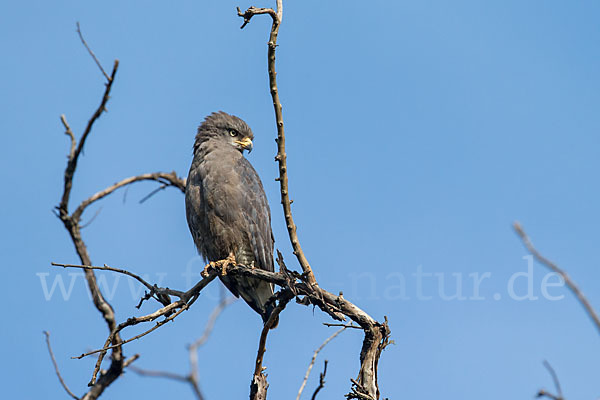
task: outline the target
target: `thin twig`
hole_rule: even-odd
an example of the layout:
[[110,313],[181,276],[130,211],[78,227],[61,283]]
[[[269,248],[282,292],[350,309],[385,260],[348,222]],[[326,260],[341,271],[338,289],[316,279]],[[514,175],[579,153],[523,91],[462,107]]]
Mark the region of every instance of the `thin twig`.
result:
[[162,172],[156,172],[154,173],[148,173],[130,177],[122,180],[96,193],[81,203],[77,208],[73,214],[73,217],[79,220],[82,214],[86,208],[95,202],[111,194],[118,189],[137,182],[146,181],[154,181],[161,182],[163,187],[172,186],[177,188],[184,192],[185,192],[185,180],[177,176],[175,172],[168,173]]
[[537,393],[536,397],[539,398],[546,397],[552,400],[564,400],[563,398],[546,391],[547,390],[542,389]]
[[76,23],[77,28],[77,32],[81,41],[99,68],[102,73],[109,82],[112,78],[108,76],[108,75],[103,68],[101,64],[91,49],[88,45],[83,36],[81,31],[79,22]]
[[324,368],[322,373],[320,373],[319,381],[319,385],[318,386],[313,393],[311,400],[315,400],[317,395],[322,388],[324,387],[325,383],[325,378],[327,370],[328,360],[324,360]]
[[202,336],[191,344],[188,349],[190,366],[189,380],[198,400],[203,400],[203,396],[200,390],[199,383],[198,347],[204,345],[213,331],[216,321],[223,311],[231,304],[238,299],[233,296],[229,296],[223,298],[213,310],[206,325]]
[[197,349],[205,343],[214,328],[217,319],[226,307],[238,299],[230,296],[223,298],[213,310],[209,318],[202,336],[191,344],[188,348],[190,363],[190,373],[186,375],[177,374],[168,371],[152,370],[148,370],[136,367],[129,368],[138,374],[143,376],[164,378],[178,381],[190,384],[195,395],[198,400],[203,400],[204,398],[199,386],[199,379],[198,364]]
[[314,352],[306,372],[304,378],[297,395],[296,400],[299,400],[305,387],[317,357],[319,353],[327,344],[341,333],[348,328],[353,327],[350,323],[342,326],[342,328],[338,330],[324,341]]
[[74,134],[71,129],[68,123],[64,114],[61,114],[60,119],[65,129],[65,134],[70,137],[71,143],[69,155],[69,159],[73,158],[74,156],[75,151],[76,147],[76,140]]
[[[64,115],[61,116],[61,122],[65,128],[65,132],[70,139],[70,144],[67,165],[64,172],[64,182],[63,191],[60,201],[57,214],[70,236],[82,264],[87,265],[92,265],[86,245],[81,236],[81,228],[78,221],[70,215],[68,209],[73,180],[80,154],[96,120],[106,111],[106,107],[119,65],[118,60],[115,60],[110,78],[107,83],[100,103],[90,118],[78,143]],[[82,400],[96,400],[110,384],[122,374],[124,359],[120,347],[111,352],[111,365],[92,388],[82,396]],[[101,314],[111,333],[117,326],[114,310],[111,305],[104,297],[98,285],[93,271],[88,268],[85,272],[85,278],[95,307]],[[114,336],[115,343],[121,340],[117,332]],[[89,51],[89,47],[85,42],[84,44]]]
[[[277,143],[278,149],[276,159],[279,169],[280,195],[289,238],[296,256],[303,272],[303,280],[307,285],[307,295],[303,304],[312,304],[316,305],[335,319],[339,320],[344,318],[340,314],[344,314],[360,325],[365,334],[360,355],[361,366],[356,383],[352,389],[353,393],[365,392],[370,398],[377,399],[380,395],[377,380],[377,371],[379,358],[383,350],[389,343],[390,332],[387,321],[382,324],[376,321],[362,310],[346,300],[341,296],[335,296],[319,288],[311,267],[300,245],[291,209],[291,203],[289,192],[285,144],[285,135],[282,108],[277,85],[275,56],[279,29],[283,15],[283,0],[277,0],[277,11],[270,9],[248,8],[243,14],[238,7],[238,15],[244,19],[243,28],[248,24],[253,16],[259,14],[270,14],[272,21],[268,44],[268,66],[269,86],[274,108],[277,131]],[[265,375],[255,373],[251,389],[251,399],[258,398],[266,398],[266,389],[267,385]],[[297,288],[293,288],[294,294],[298,293]],[[257,388],[262,390],[259,394]]]
[[122,274],[129,276],[135,279],[142,284],[151,291],[153,289],[153,285],[150,284],[138,275],[126,270],[115,268],[105,265],[101,267],[99,266],[89,266],[83,265],[67,264],[51,262],[51,265],[54,266],[66,268],[74,268],[95,270],[99,270],[116,272]]
[[538,393],[538,397],[542,397],[544,396],[552,398],[554,400],[562,400],[564,399],[560,383],[557,375],[554,369],[548,361],[544,359],[543,364],[550,374],[556,389],[557,395],[554,395],[542,389]]
[[515,222],[513,225],[514,229],[521,239],[528,250],[538,261],[563,278],[567,286],[576,297],[594,323],[600,333],[600,318],[583,293],[575,283],[568,275],[568,274],[554,263],[545,257],[540,253],[537,250],[533,245],[530,239],[523,229],[519,222]]
[[[104,357],[108,350],[116,348],[120,348],[125,344],[138,339],[152,332],[160,327],[176,318],[176,317],[189,308],[189,304],[177,304],[178,302],[163,308],[160,314],[163,315],[169,312],[171,307],[170,306],[176,305],[181,307],[180,309],[163,320],[158,322],[150,329],[129,339],[120,342],[113,345],[107,345],[113,342],[114,335],[111,335],[105,344],[104,348],[83,354],[78,357],[71,357],[78,359],[95,353],[99,353],[99,355],[93,372],[91,381],[87,385],[92,386],[96,383],[97,375]],[[154,319],[157,317],[151,319],[146,316],[139,319],[140,320],[131,318],[127,321],[125,326],[128,326]],[[121,329],[116,330],[115,334],[122,330],[121,323],[120,325]],[[157,316],[158,312],[153,314]],[[131,320],[135,320],[130,323]]]
[[166,371],[156,370],[151,370],[143,369],[138,367],[130,366],[129,369],[140,375],[150,377],[157,377],[169,379],[184,382],[189,383],[188,377],[184,375],[179,374]]
[[130,367],[131,364],[138,359],[139,359],[140,355],[141,354],[134,354],[134,356],[133,356],[128,359],[124,361],[123,366],[124,369],[128,367]]
[[164,190],[168,185],[169,184],[162,184],[162,185],[155,189],[145,196],[140,200],[139,199],[139,204],[142,204],[147,200],[160,191]]
[[264,367],[262,366],[264,355],[266,351],[266,340],[269,332],[278,321],[279,315],[285,308],[289,302],[294,296],[290,290],[282,289],[278,296],[279,303],[273,310],[269,318],[265,324],[262,330],[259,342],[259,346],[256,359],[254,375],[261,375]]
[[350,324],[332,323],[323,323],[324,326],[331,327],[341,327],[357,329],[363,329],[362,327]]
[[79,229],[83,229],[91,225],[91,224],[96,218],[100,213],[102,211],[102,207],[99,207],[91,218],[86,223],[81,225]]
[[[77,146],[73,150],[73,137],[71,143],[71,148],[67,165],[64,176],[64,186],[63,195],[58,209],[62,218],[66,218],[68,215],[68,204],[72,187],[72,183],[79,157],[82,151],[87,138],[89,135],[95,122],[106,110],[106,105],[110,97],[110,93],[119,65],[119,61],[115,60],[110,78],[107,83],[105,89],[100,105],[96,109],[92,116],[89,120]],[[64,117],[60,119],[66,127],[66,119]],[[70,128],[66,128],[68,132]]]
[[233,296],[229,296],[222,299],[219,303],[213,310],[208,320],[203,333],[201,337],[194,341],[189,347],[190,352],[195,351],[207,341],[211,334],[218,318],[225,308],[235,302],[237,298]]
[[55,372],[59,380],[59,381],[66,392],[73,398],[77,400],[79,400],[79,399],[69,388],[66,384],[62,377],[52,349],[51,347],[50,340],[50,336],[49,332],[45,331],[42,333],[44,333],[48,350],[50,357],[55,369]]
[[251,383],[250,398],[252,400],[266,400],[268,384],[266,376],[263,372],[264,368],[262,364],[265,352],[266,352],[266,342],[268,333],[275,325],[279,320],[279,315],[294,296],[293,292],[288,288],[284,288],[279,291],[277,295],[278,303],[271,313],[262,330],[259,343],[254,372]]

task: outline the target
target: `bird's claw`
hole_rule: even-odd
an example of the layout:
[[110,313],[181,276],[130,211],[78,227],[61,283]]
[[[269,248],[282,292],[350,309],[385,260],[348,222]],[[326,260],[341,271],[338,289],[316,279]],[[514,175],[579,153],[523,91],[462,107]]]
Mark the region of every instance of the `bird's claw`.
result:
[[205,278],[206,277],[209,275],[209,271],[212,269],[216,268],[216,263],[211,261],[206,265],[201,273],[201,276]]
[[227,275],[227,267],[231,265],[236,265],[236,261],[234,256],[231,253],[226,259],[217,261],[212,261],[207,264],[201,274],[204,278],[208,276],[210,270],[216,270],[223,276]]

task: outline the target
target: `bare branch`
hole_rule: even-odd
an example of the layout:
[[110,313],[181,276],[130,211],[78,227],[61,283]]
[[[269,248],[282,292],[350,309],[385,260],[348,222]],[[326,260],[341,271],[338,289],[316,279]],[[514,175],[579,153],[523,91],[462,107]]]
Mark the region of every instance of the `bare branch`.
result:
[[50,336],[49,332],[45,331],[42,333],[44,333],[49,354],[54,367],[55,371],[60,383],[64,389],[74,400],[80,400],[69,388],[66,384],[61,375],[60,371],[50,344]]
[[102,207],[99,207],[91,218],[84,224],[80,226],[81,231],[82,230],[87,227],[91,225],[91,224],[96,218],[100,213],[102,209]]
[[95,202],[111,194],[118,189],[130,184],[142,181],[156,181],[162,183],[164,187],[171,186],[176,187],[183,192],[185,191],[185,180],[178,177],[174,171],[170,173],[159,172],[142,174],[143,175],[134,176],[124,179],[98,192],[81,203],[73,214],[73,217],[79,220],[82,214],[86,208]]
[[543,364],[550,374],[556,389],[557,394],[555,395],[542,389],[537,393],[537,397],[547,397],[553,400],[564,400],[564,399],[560,383],[557,375],[555,371],[548,361],[544,360]]
[[512,227],[520,237],[528,251],[542,264],[562,277],[567,286],[576,297],[594,323],[600,333],[600,318],[583,293],[575,283],[568,275],[568,274],[554,263],[545,257],[540,253],[537,250],[533,245],[530,239],[523,229],[519,222],[515,222]]
[[[222,299],[218,305],[214,308],[210,316],[206,325],[202,336],[192,343],[189,347],[190,352],[195,351],[201,346],[205,344],[212,332],[216,323],[216,321],[225,308],[235,302],[237,298],[233,296],[229,296]],[[197,368],[197,358],[195,364]]]
[[269,332],[278,321],[279,315],[285,308],[291,299],[294,297],[290,290],[282,289],[278,295],[277,298],[279,302],[272,312],[269,318],[265,324],[262,330],[259,342],[259,346],[256,359],[254,375],[258,375],[262,373],[263,368],[262,364],[265,352],[266,352],[266,340]]
[[71,145],[68,157],[71,160],[74,156],[75,151],[76,147],[76,140],[72,131],[68,123],[64,114],[61,114],[60,119],[65,129],[65,134],[69,137],[71,141]]
[[[113,349],[122,347],[122,345],[138,339],[150,333],[174,319],[184,311],[188,309],[189,305],[180,300],[181,301],[172,304],[154,313],[138,318],[131,318],[124,323],[119,324],[115,332],[110,335],[102,349],[96,350],[83,354],[78,357],[72,357],[79,359],[95,353],[99,353],[99,355],[93,372],[91,381],[87,385],[92,386],[96,383],[97,375],[100,369],[101,364],[107,351]],[[152,321],[159,317],[168,313],[177,307],[181,307],[179,310],[171,314],[165,319],[158,322],[150,329],[129,339],[121,341],[115,344],[111,345],[108,345],[114,341],[115,335],[121,331],[124,327],[135,325],[142,322]]]
[[318,386],[313,393],[311,400],[315,400],[317,395],[322,388],[323,388],[325,384],[325,380],[324,379],[326,375],[328,362],[326,359],[324,362],[324,368],[322,373],[320,373],[319,384]]
[[250,400],[266,400],[268,385],[266,377],[263,373],[263,360],[266,349],[266,340],[269,332],[274,326],[279,319],[279,315],[285,308],[294,295],[290,289],[283,289],[276,295],[279,302],[272,312],[269,318],[265,324],[262,330],[259,342],[259,346],[256,359],[255,368],[251,384]]
[[[350,324],[341,326],[343,327],[337,331],[329,337],[314,351],[313,355],[306,372],[302,383],[297,395],[296,400],[299,400],[305,387],[317,357],[319,353],[327,344],[341,333],[346,329],[353,326]],[[325,369],[326,371],[326,366]]]
[[289,238],[292,245],[294,254],[298,260],[304,273],[307,277],[308,282],[312,287],[318,284],[309,263],[301,247],[297,234],[297,228],[294,222],[291,209],[291,204],[288,185],[287,162],[287,157],[285,149],[285,138],[284,123],[282,113],[282,106],[279,96],[276,77],[275,60],[278,33],[283,14],[283,7],[282,0],[277,0],[277,11],[270,9],[260,9],[251,7],[242,14],[238,7],[238,15],[244,18],[244,22],[242,28],[249,22],[253,15],[262,14],[269,14],[273,21],[270,33],[268,45],[268,71],[270,86],[270,91],[272,98],[276,118],[278,152],[275,158],[279,166],[279,176],[277,179],[280,183],[280,188],[281,202],[288,232]]
[[150,192],[149,194],[145,196],[140,200],[139,199],[139,204],[142,204],[153,196],[160,191],[164,190],[168,185],[169,184],[162,184],[162,185]]
[[132,366],[129,369],[140,375],[150,377],[158,377],[170,379],[184,382],[188,383],[188,377],[183,375],[178,374],[166,371],[152,370],[148,370]]
[[[187,292],[172,291],[169,289],[160,289],[165,291],[181,293],[181,300],[171,303],[152,313],[139,317],[129,317],[126,321],[119,324],[107,339],[103,348],[90,351],[71,358],[80,359],[90,355],[98,353],[105,354],[107,350],[120,347],[125,344],[138,339],[150,333],[166,323],[174,319],[181,313],[189,308],[199,296],[201,290],[209,284],[216,277],[216,273],[212,273],[203,279],[191,289]],[[145,322],[150,322],[164,316],[168,318],[157,322],[155,326],[148,330],[129,339],[110,345],[113,341],[115,335],[122,330],[127,327],[133,326]]]
[[[365,333],[365,338],[361,352],[361,366],[358,382],[369,382],[368,386],[372,393],[377,393],[377,363],[381,352],[388,344],[389,329],[387,325],[387,321],[383,324],[378,323],[362,310],[344,298],[340,295],[334,295],[321,288],[316,289],[301,280],[306,278],[296,273],[269,272],[264,270],[238,265],[231,265],[227,259],[207,265],[208,277],[200,281],[191,289],[185,292],[170,289],[159,288],[146,282],[137,275],[127,271],[107,266],[101,267],[53,263],[59,266],[79,268],[86,270],[96,269],[116,272],[130,276],[139,281],[147,287],[151,287],[155,294],[159,294],[179,296],[180,300],[143,317],[131,318],[120,324],[113,330],[102,348],[84,354],[75,358],[80,358],[93,354],[100,353],[99,361],[109,349],[119,348],[124,344],[137,339],[153,331],[168,321],[163,320],[150,329],[139,335],[125,341],[114,341],[112,335],[119,332],[126,327],[149,321],[153,321],[158,318],[164,316],[171,320],[184,310],[178,310],[175,316],[170,314],[180,307],[189,307],[197,297],[202,289],[219,274],[223,274],[225,268],[228,275],[240,275],[254,277],[281,286],[285,296],[272,316],[276,318],[288,301],[295,296],[303,296],[309,300],[300,303],[305,305],[314,304],[324,311],[331,315],[344,314],[359,324]],[[261,336],[261,341],[255,371],[261,370],[265,348],[267,328]],[[271,327],[276,319],[267,321],[267,327]],[[255,379],[262,380],[259,374],[255,374]]]
[[322,324],[328,327],[341,327],[357,329],[362,329],[360,326],[336,323],[324,323]]
[[250,7],[243,14],[238,6],[237,9],[238,16],[243,17],[244,21],[240,29],[242,29],[250,22],[251,18],[255,15],[264,14],[268,14],[272,17],[273,21],[279,21],[277,13],[274,9],[268,8],[262,8]]
[[82,43],[89,53],[97,65],[104,76],[107,80],[109,82],[112,78],[107,75],[101,64],[91,49],[88,45],[83,36],[81,31],[79,22],[76,23],[77,28],[77,32],[80,39]]
[[124,368],[130,367],[131,364],[137,360],[140,356],[139,354],[135,354],[135,355],[124,361],[123,365],[123,369]]
[[563,398],[546,391],[543,389],[542,389],[537,393],[536,397],[539,398],[546,397],[552,400],[564,400]]
[[[68,155],[68,159],[64,174],[64,187],[60,202],[57,208],[59,217],[70,236],[82,264],[91,265],[91,261],[86,245],[81,236],[81,228],[78,221],[71,216],[68,211],[68,205],[73,184],[73,180],[79,157],[87,138],[90,133],[95,122],[105,110],[118,68],[119,62],[115,60],[111,76],[106,85],[100,104],[89,120],[78,144],[72,131],[64,115],[61,116],[61,121],[65,129],[65,133],[72,139]],[[120,348],[116,348],[111,355],[112,360],[109,368],[102,375],[96,384],[83,396],[81,400],[96,400],[110,384],[121,375],[123,368],[123,355]],[[113,308],[105,299],[97,284],[94,272],[90,269],[85,269],[85,276],[92,298],[93,303],[97,310],[101,313],[109,331],[113,331],[117,325]],[[114,337],[115,343],[122,340],[117,333]]]
[[203,335],[189,346],[189,354],[190,370],[189,379],[198,400],[203,400],[203,397],[199,387],[199,375],[198,356],[197,351],[200,346],[204,345],[208,339],[214,328],[216,321],[224,310],[224,309],[237,300],[238,299],[232,296],[228,296],[223,298],[217,306],[213,310],[205,327]]
[[[100,349],[93,350],[72,358],[79,359],[91,355],[99,353],[89,386],[94,385],[104,357],[108,350],[119,349],[125,344],[138,339],[150,333],[176,318],[180,314],[191,306],[199,296],[201,290],[209,284],[216,276],[216,272],[212,271],[192,288],[186,292],[182,292],[168,289],[160,289],[155,285],[151,285],[137,275],[128,271],[107,266],[101,267],[78,265],[52,263],[52,265],[66,267],[80,268],[86,271],[97,270],[105,270],[124,274],[132,277],[137,280],[153,292],[164,295],[171,294],[181,297],[179,301],[173,303],[167,304],[162,308],[150,314],[139,317],[132,317],[121,323],[112,329],[110,334],[106,340],[104,346]],[[161,317],[165,317],[165,319],[158,322],[151,328],[127,340],[121,340],[118,335],[124,328],[146,322],[153,321]],[[159,298],[157,300],[163,303],[167,303],[163,299]]]
[[91,266],[70,264],[66,264],[51,262],[51,265],[66,268],[75,268],[95,270],[100,270],[116,272],[122,274],[129,276],[135,279],[151,290],[153,289],[153,286],[148,283],[143,279],[139,276],[131,272],[124,270],[116,268],[110,267],[106,265],[102,267],[98,266]]
[[[373,399],[379,398],[379,390],[377,382],[377,373],[378,361],[382,351],[389,343],[389,336],[390,332],[387,321],[382,324],[377,322],[362,310],[344,299],[342,295],[336,296],[319,288],[311,267],[300,245],[297,233],[297,229],[292,215],[287,172],[287,157],[285,147],[285,135],[281,101],[280,101],[276,77],[276,54],[278,32],[283,16],[283,0],[277,0],[277,11],[270,9],[250,7],[243,14],[238,7],[238,16],[245,18],[242,28],[246,26],[254,15],[263,14],[270,14],[272,21],[268,44],[268,72],[271,95],[276,119],[278,152],[275,159],[278,163],[280,188],[281,202],[289,238],[296,256],[303,272],[302,284],[307,286],[296,285],[290,287],[291,282],[287,275],[287,286],[296,295],[302,291],[307,296],[300,301],[303,305],[314,304],[337,320],[343,319],[340,314],[344,314],[360,325],[365,334],[360,356],[361,366],[357,380],[353,382],[352,392],[347,396],[354,396],[363,395]],[[251,391],[251,398],[257,398],[261,396],[253,396],[255,386],[264,385],[264,394],[266,398],[266,379],[256,379],[262,377],[256,374]]]
[[[100,104],[89,120],[85,129],[75,149],[71,148],[67,165],[64,176],[64,189],[62,198],[59,207],[58,207],[61,217],[66,217],[68,214],[68,206],[74,173],[76,169],[79,156],[81,153],[86,140],[92,129],[95,122],[102,114],[106,109],[106,105],[110,97],[110,93],[119,64],[119,60],[115,60],[111,75],[106,85],[104,93]],[[64,117],[60,119],[63,121],[63,125],[67,122]]]
[[214,327],[216,320],[225,308],[237,300],[234,296],[229,296],[222,299],[212,312],[206,325],[203,335],[188,347],[190,364],[190,373],[186,375],[178,374],[166,371],[147,370],[135,367],[129,368],[141,376],[166,378],[190,384],[195,395],[198,400],[203,400],[204,398],[199,386],[198,360],[197,353],[197,349],[204,344],[210,335]]

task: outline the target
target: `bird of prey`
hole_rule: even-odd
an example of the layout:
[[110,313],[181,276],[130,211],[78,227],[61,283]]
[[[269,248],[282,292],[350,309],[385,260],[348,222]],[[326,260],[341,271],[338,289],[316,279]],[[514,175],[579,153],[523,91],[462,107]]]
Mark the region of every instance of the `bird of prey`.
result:
[[[250,163],[243,155],[244,150],[251,151],[253,134],[249,126],[239,118],[221,111],[208,115],[198,129],[193,150],[193,159],[187,180],[185,194],[187,220],[195,245],[205,261],[214,262],[234,256],[237,264],[258,268],[268,271],[274,271],[273,258],[273,248],[274,240],[272,235],[270,210],[260,178]],[[233,294],[244,299],[250,307],[262,316],[263,322],[267,321],[274,307],[273,302],[268,301],[273,294],[273,284],[251,277],[222,275],[220,279]]]

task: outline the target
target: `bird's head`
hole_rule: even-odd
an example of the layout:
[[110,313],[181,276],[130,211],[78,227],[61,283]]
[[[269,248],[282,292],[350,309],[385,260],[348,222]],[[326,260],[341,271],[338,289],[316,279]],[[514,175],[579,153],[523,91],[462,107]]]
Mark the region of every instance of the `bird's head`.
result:
[[221,144],[226,144],[232,146],[241,152],[245,150],[251,152],[253,145],[252,141],[253,134],[249,126],[241,119],[235,116],[220,111],[211,114],[205,118],[204,122],[199,126],[194,147],[194,152],[203,143],[208,140],[215,141]]

